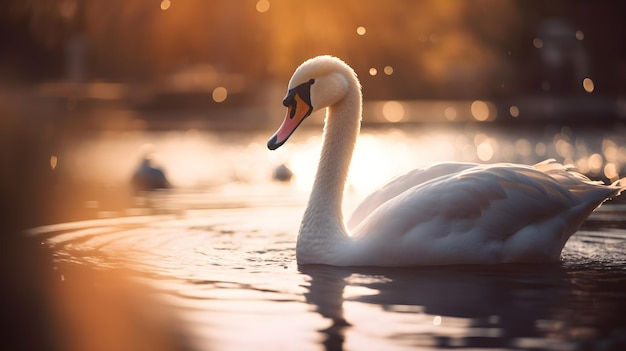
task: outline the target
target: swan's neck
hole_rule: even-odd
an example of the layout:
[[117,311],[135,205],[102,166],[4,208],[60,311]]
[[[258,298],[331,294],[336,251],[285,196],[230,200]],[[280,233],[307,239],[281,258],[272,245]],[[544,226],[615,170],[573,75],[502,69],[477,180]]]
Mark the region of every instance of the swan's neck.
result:
[[300,229],[297,246],[297,257],[299,263],[326,263],[330,261],[327,255],[333,256],[349,238],[343,225],[342,203],[345,184],[356,141],[360,129],[362,106],[362,99],[359,86],[356,82],[346,96],[340,101],[327,109],[323,138],[323,144],[319,163],[314,183]]

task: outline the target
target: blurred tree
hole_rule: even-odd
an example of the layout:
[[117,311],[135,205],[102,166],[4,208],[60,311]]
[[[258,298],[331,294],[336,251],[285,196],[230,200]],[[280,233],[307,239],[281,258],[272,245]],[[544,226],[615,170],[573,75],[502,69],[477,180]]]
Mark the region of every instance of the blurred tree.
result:
[[[625,44],[610,39],[624,27],[620,15],[626,7],[622,2],[605,2],[599,5],[591,0],[556,0],[529,3],[522,0],[397,0],[384,2],[375,0],[324,0],[301,2],[286,0],[269,0],[269,8],[257,9],[258,0],[132,0],[6,0],[9,8],[0,19],[25,27],[29,32],[16,34],[18,39],[38,44],[58,56],[72,33],[83,32],[86,42],[87,78],[120,81],[146,81],[199,64],[208,64],[223,72],[236,72],[250,78],[285,80],[304,59],[320,54],[333,54],[343,58],[355,67],[366,88],[366,98],[476,98],[507,96],[533,91],[536,84],[523,84],[525,77],[542,74],[533,63],[537,58],[537,49],[532,45],[540,22],[547,17],[560,17],[585,34],[585,46],[591,50],[590,62],[599,87],[623,88],[625,79],[615,79],[615,75],[626,79]],[[31,59],[33,65],[48,58]],[[604,26],[607,21],[618,27]],[[394,71],[383,72],[388,65]],[[363,26],[363,35],[356,33]]]

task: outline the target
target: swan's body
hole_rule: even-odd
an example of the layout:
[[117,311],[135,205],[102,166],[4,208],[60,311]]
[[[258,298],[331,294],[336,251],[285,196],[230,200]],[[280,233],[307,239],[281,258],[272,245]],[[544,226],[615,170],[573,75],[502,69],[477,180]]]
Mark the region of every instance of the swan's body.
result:
[[307,61],[296,70],[289,83],[289,92],[283,103],[288,109],[286,119],[267,145],[272,150],[282,145],[304,119],[314,110],[328,107],[321,156],[312,192],[303,217],[296,245],[296,256],[299,264],[325,264],[343,266],[398,266],[456,264],[490,264],[510,262],[546,262],[558,260],[564,244],[593,210],[609,198],[619,195],[624,186],[599,184],[556,163],[546,162],[533,166],[506,164],[482,165],[466,163],[444,163],[413,171],[397,178],[365,199],[348,222],[349,234],[344,225],[341,209],[344,187],[354,147],[360,128],[362,99],[360,85],[353,70],[341,60],[328,56],[320,56]]

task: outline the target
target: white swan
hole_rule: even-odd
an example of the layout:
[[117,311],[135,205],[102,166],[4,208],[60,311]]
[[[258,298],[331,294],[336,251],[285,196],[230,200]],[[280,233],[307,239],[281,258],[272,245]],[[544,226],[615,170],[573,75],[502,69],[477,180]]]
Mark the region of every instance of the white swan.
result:
[[319,56],[303,63],[295,72],[290,80],[288,93],[283,102],[288,109],[284,122],[268,142],[268,148],[274,150],[283,144],[306,117],[316,110],[327,107],[322,151],[312,191],[302,221],[297,240],[296,255],[298,264],[324,264],[340,266],[403,266],[457,264],[491,264],[511,262],[545,262],[558,260],[563,246],[590,213],[607,199],[618,195],[626,186],[624,181],[606,187],[549,160],[534,166],[507,164],[482,165],[466,163],[445,163],[410,172],[394,180],[370,196],[358,207],[349,223],[350,235],[345,228],[342,216],[342,199],[346,177],[360,127],[362,104],[360,84],[353,70],[340,59],[330,56]]

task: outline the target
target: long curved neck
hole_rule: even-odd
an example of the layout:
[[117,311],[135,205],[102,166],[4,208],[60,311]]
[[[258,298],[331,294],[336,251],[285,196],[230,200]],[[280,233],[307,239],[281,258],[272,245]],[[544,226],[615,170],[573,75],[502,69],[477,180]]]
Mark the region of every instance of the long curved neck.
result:
[[[349,169],[356,140],[360,130],[362,107],[362,98],[359,83],[355,80],[344,98],[327,109],[323,138],[323,144],[317,172],[312,190],[299,232],[297,250],[298,261],[302,263],[324,263],[322,262],[310,262],[305,258],[312,254],[326,252],[330,249],[330,243],[335,243],[348,237],[343,224],[342,203],[345,184]],[[306,245],[306,254],[301,248]]]

